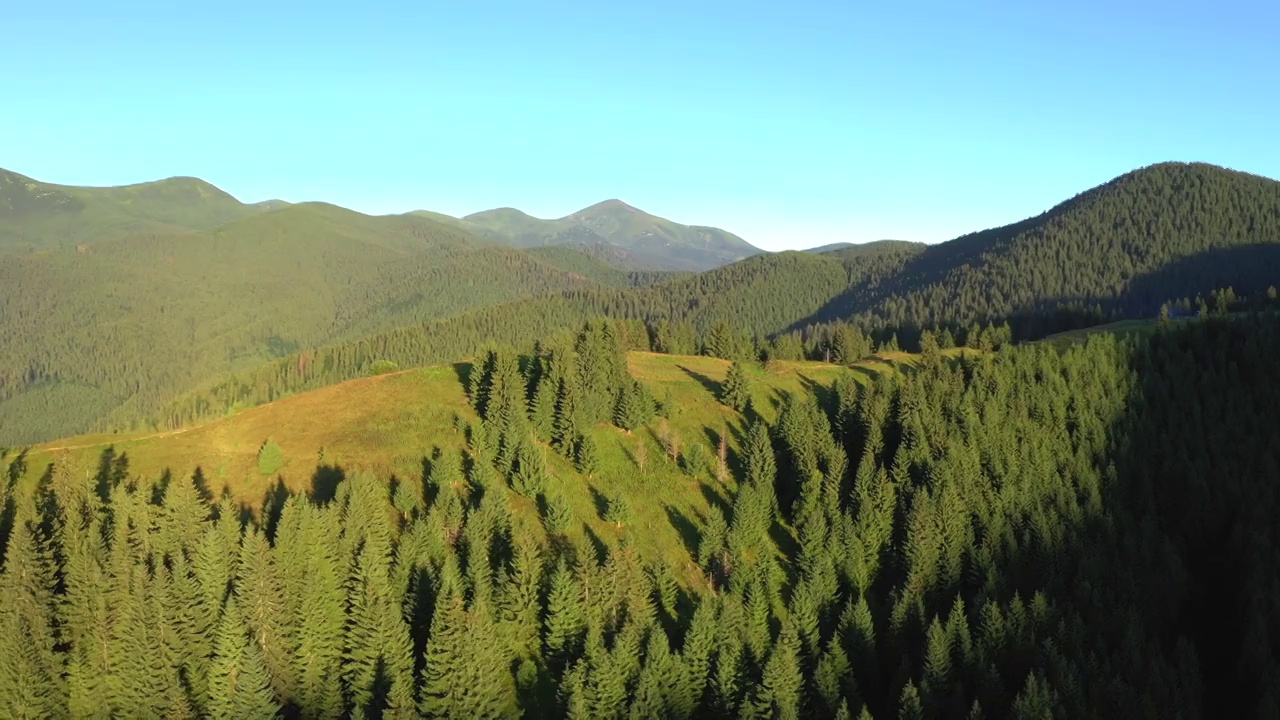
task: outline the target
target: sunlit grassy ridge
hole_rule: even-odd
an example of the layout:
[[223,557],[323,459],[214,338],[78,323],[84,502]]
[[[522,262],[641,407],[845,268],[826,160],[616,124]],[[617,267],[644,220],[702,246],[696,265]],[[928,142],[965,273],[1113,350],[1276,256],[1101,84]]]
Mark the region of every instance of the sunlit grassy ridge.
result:
[[[97,473],[105,451],[127,458],[127,476],[145,484],[157,481],[163,474],[189,475],[199,471],[213,494],[228,492],[242,506],[256,509],[279,482],[292,492],[313,492],[339,469],[344,473],[369,472],[393,482],[421,480],[436,449],[462,450],[466,444],[466,424],[477,419],[464,392],[465,362],[358,379],[293,396],[214,421],[163,433],[77,436],[37,446],[28,451],[25,487],[29,488],[53,465],[77,473]],[[590,478],[581,476],[567,460],[547,448],[548,497],[561,497],[582,523],[568,534],[576,542],[614,544],[622,532],[602,518],[606,498],[625,496],[635,518],[630,537],[647,559],[681,569],[685,583],[700,581],[691,553],[695,531],[703,525],[710,503],[729,504],[737,488],[732,476],[722,483],[713,472],[722,433],[733,457],[746,429],[746,418],[718,401],[716,394],[730,363],[717,358],[632,352],[628,357],[629,368],[667,408],[667,418],[657,418],[633,434],[605,424],[589,429],[600,449],[601,471]],[[914,362],[914,355],[894,353],[872,358],[854,368],[811,362],[782,362],[750,367],[754,411],[771,423],[786,393],[826,388],[846,372],[864,383],[879,373],[896,372]],[[281,447],[286,461],[274,475],[260,473],[257,451],[268,439]],[[540,510],[533,501],[511,494],[516,522],[537,523]],[[666,456],[661,435],[680,438],[680,462]],[[637,467],[638,447],[644,446],[644,472]]]

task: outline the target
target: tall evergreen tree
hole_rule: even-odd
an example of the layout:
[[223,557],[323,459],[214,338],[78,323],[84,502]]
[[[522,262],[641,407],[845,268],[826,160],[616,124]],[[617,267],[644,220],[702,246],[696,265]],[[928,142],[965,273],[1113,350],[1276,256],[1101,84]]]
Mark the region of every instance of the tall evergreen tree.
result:
[[736,361],[731,364],[721,388],[720,401],[739,412],[745,412],[749,407],[751,400],[751,391],[745,368],[741,361]]
[[8,716],[16,718],[40,718],[58,716],[66,702],[62,658],[56,651],[58,636],[52,612],[55,576],[38,530],[34,525],[34,509],[26,506],[18,514],[5,551],[4,570],[0,577],[0,675],[0,706]]
[[250,641],[237,602],[233,597],[226,605],[218,628],[210,677],[208,712],[212,717],[259,718],[273,718],[280,709],[272,694],[268,674],[258,647]]

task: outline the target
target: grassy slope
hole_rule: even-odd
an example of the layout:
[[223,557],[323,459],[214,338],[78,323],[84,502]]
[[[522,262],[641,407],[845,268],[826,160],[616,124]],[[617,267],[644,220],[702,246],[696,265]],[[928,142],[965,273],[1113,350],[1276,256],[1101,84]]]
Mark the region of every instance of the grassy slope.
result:
[[[36,446],[29,452],[24,487],[29,488],[53,461],[77,473],[96,471],[101,453],[110,446],[128,458],[130,476],[150,483],[167,471],[187,475],[199,468],[215,493],[226,486],[240,503],[256,507],[276,481],[258,472],[256,451],[268,437],[280,445],[288,461],[277,475],[292,491],[309,491],[321,457],[348,472],[368,470],[383,478],[421,479],[424,459],[436,447],[462,447],[465,439],[454,418],[474,419],[460,380],[460,367],[445,365],[350,381],[305,393],[190,428],[158,434],[79,436]],[[587,528],[575,534],[577,542],[590,543],[586,529],[608,545],[616,541],[620,530],[601,519],[597,499],[624,493],[636,518],[631,537],[647,558],[682,568],[687,583],[697,582],[689,547],[680,530],[683,525],[702,526],[710,502],[730,502],[735,490],[709,475],[693,478],[665,457],[658,439],[658,419],[630,436],[609,425],[592,429],[601,447],[603,471],[593,480],[578,475],[567,461],[550,451],[546,452],[552,477],[548,492],[565,497]],[[720,433],[728,431],[729,446],[735,449],[744,430],[744,418],[716,401],[713,391],[728,369],[729,362],[707,357],[631,353],[629,361],[631,372],[671,406],[670,429],[681,438],[686,454],[695,443],[713,460]],[[863,381],[913,362],[913,357],[898,353],[870,360],[854,369],[809,362],[782,363],[752,370],[754,404],[762,416],[773,422],[783,394],[813,385],[828,386],[843,372]],[[512,495],[517,521],[537,523],[537,510],[529,500]],[[647,444],[647,473],[640,475],[633,460],[637,442]]]

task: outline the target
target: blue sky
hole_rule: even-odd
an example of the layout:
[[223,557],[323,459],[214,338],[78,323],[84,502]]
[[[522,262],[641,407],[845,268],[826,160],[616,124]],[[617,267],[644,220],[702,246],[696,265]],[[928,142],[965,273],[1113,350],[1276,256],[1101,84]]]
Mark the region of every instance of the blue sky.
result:
[[243,199],[325,200],[373,214],[425,208],[458,215],[503,205],[554,218],[612,196],[677,221],[721,226],[768,250],[887,238],[934,241],[1023,218],[1135,167],[1165,160],[1202,160],[1280,178],[1280,2],[1079,1],[1071,2],[651,2],[639,3],[493,2],[203,3],[14,3],[4,11],[6,82],[0,101],[0,166],[55,183],[109,185],[180,175],[201,176]]

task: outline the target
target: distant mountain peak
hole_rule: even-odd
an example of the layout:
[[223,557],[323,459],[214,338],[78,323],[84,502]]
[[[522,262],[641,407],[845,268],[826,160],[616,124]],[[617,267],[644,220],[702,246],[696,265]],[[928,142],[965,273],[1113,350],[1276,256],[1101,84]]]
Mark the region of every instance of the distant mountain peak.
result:
[[610,198],[558,219],[540,219],[513,208],[505,207],[474,213],[458,220],[459,226],[487,240],[521,248],[564,245],[587,246],[607,245],[627,251],[628,255],[651,269],[703,270],[733,262],[761,251],[732,233],[709,226],[684,225],[648,213],[617,198]]

